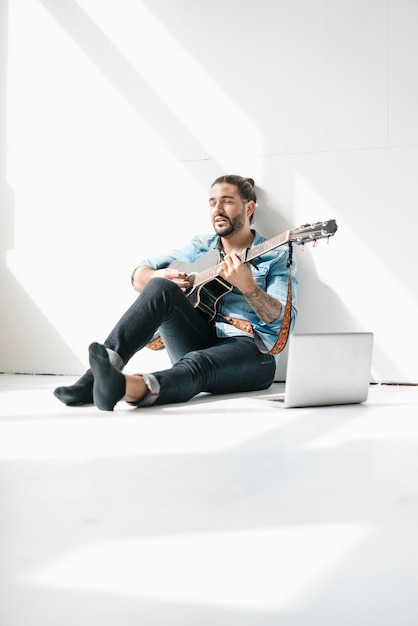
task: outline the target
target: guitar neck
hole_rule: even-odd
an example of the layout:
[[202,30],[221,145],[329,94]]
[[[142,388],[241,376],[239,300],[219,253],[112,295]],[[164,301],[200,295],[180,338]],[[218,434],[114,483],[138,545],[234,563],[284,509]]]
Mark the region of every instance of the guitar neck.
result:
[[289,241],[289,230],[283,233],[265,241],[253,247],[246,250],[239,256],[242,262],[248,262],[264,254],[269,251],[281,246]]

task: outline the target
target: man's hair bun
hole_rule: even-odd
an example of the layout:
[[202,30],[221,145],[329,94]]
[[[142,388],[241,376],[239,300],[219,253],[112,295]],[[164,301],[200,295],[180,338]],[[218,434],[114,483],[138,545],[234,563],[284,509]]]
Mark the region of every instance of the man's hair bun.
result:
[[212,185],[225,183],[234,185],[237,187],[240,197],[245,201],[254,201],[256,204],[256,194],[254,190],[255,184],[254,179],[250,177],[244,177],[237,175],[223,175],[216,179],[212,184]]

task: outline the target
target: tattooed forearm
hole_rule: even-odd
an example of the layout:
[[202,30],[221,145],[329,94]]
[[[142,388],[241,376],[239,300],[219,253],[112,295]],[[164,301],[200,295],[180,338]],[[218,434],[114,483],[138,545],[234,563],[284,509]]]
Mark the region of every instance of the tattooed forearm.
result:
[[242,293],[254,311],[262,321],[269,323],[278,318],[280,314],[282,306],[280,302],[274,298],[270,296],[257,285],[250,291]]

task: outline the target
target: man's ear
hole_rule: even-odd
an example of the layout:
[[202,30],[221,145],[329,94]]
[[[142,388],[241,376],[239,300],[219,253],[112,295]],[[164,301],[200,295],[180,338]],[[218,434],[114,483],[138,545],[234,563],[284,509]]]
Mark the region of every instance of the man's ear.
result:
[[254,212],[255,208],[255,204],[254,201],[248,201],[247,206],[247,210],[246,212],[248,217],[252,217],[251,216]]

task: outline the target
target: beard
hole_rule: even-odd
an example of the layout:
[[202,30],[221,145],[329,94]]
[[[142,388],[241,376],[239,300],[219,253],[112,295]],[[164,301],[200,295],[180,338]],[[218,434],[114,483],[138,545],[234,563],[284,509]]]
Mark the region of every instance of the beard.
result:
[[230,218],[225,215],[221,215],[223,219],[227,220],[228,223],[225,225],[219,225],[214,222],[214,228],[217,235],[221,237],[227,237],[231,235],[240,231],[245,223],[245,208],[241,213],[233,218]]

